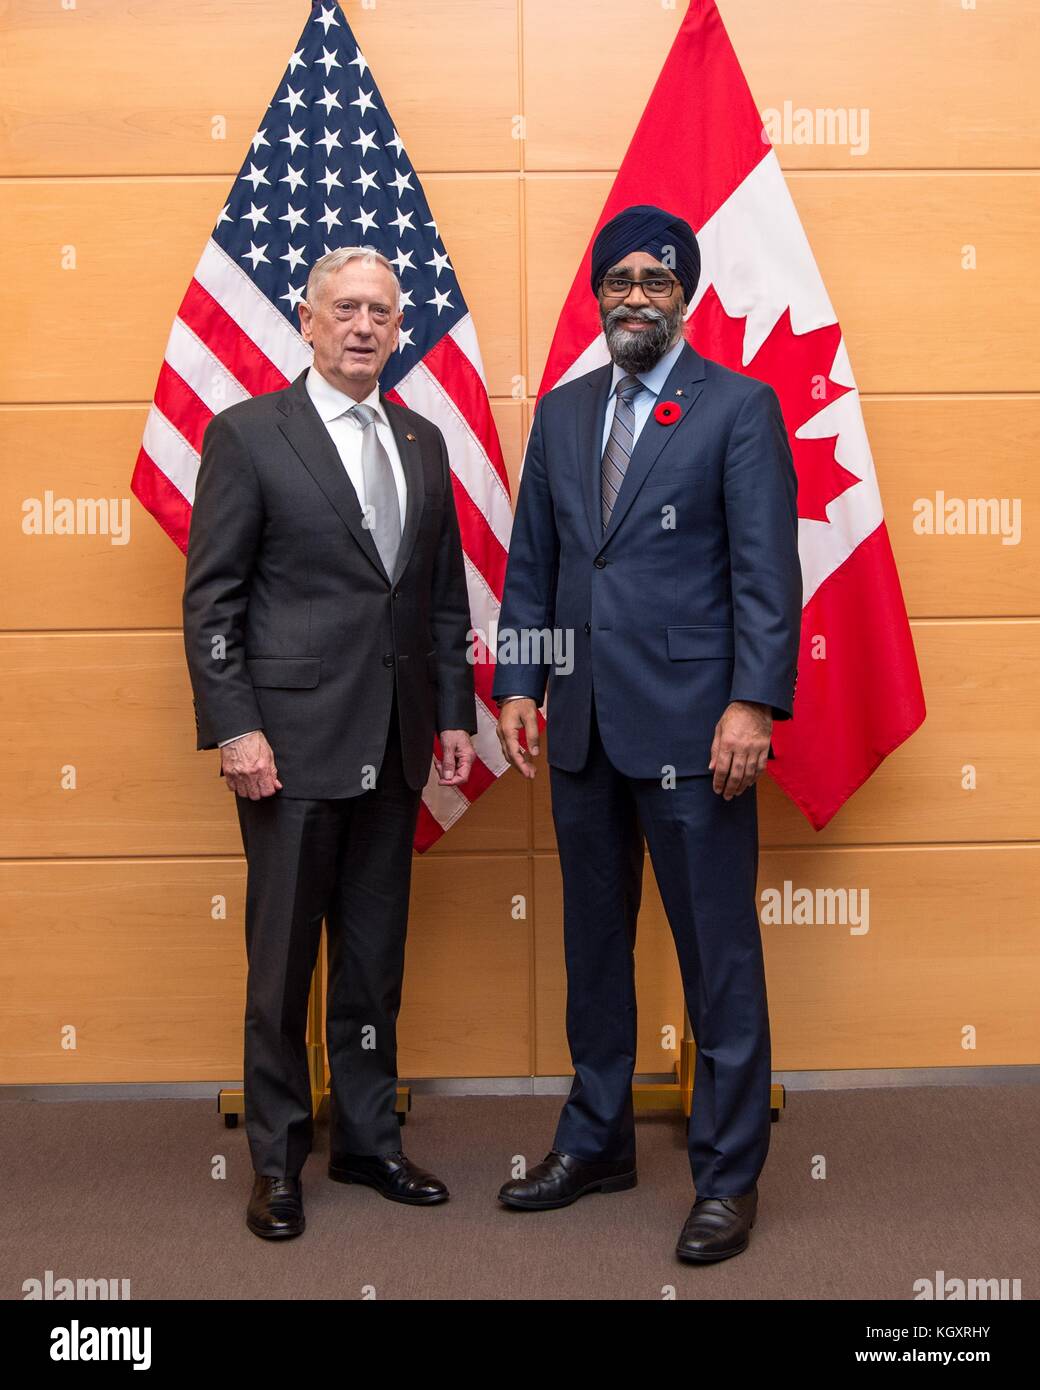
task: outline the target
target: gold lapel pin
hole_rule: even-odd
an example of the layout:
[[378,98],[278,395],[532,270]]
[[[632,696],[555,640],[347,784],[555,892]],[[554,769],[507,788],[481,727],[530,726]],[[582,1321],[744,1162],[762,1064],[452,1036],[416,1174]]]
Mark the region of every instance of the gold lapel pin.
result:
[[406,433],[406,439],[414,442],[416,437],[413,433]]

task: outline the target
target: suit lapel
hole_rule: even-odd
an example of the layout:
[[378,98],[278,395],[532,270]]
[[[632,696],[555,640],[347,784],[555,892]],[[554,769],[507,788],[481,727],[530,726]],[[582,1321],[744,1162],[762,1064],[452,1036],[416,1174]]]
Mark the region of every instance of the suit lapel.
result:
[[583,488],[595,546],[598,550],[607,544],[622,522],[641,486],[664,447],[682,431],[704,387],[704,360],[687,342],[679,355],[658,397],[658,403],[671,400],[680,406],[680,418],[670,426],[659,423],[651,412],[639,434],[605,533],[601,522],[601,497],[602,441],[612,369],[612,363],[590,375],[590,390],[584,396],[580,413],[581,440],[586,441],[583,464]]
[[[279,424],[281,431],[360,547],[382,577],[390,582],[369,528],[365,527],[360,502],[333,441],[306,389],[306,368],[283,393],[277,409],[286,417]],[[415,437],[409,438],[398,408],[380,392],[380,400],[384,406],[400,455],[407,483],[407,505],[401,543],[396,564],[396,574],[403,572],[418,533],[425,492],[419,442]]]

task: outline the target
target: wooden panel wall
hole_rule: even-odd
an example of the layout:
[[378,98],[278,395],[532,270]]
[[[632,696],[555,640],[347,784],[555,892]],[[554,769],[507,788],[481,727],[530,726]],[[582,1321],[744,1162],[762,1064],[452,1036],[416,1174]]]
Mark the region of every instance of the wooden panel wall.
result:
[[[0,1082],[200,1080],[241,1074],[243,865],[233,809],[211,754],[197,755],[178,625],[183,560],[129,494],[129,478],[171,319],[246,146],[308,12],[307,0],[11,0],[3,7],[0,336],[0,728],[2,732]],[[1035,1063],[1040,819],[1035,729],[1040,721],[1036,454],[1040,428],[1036,247],[1040,232],[1040,0],[866,0],[722,0],[721,9],[759,106],[865,109],[870,139],[850,146],[779,144],[778,153],[848,339],[925,682],[928,722],[818,836],[769,782],[761,788],[761,888],[855,889],[862,924],[764,925],[776,1069]],[[515,486],[536,386],[561,300],[685,7],[633,0],[382,0],[344,6],[422,179],[476,320],[498,426]],[[416,867],[400,1062],[404,1073],[435,1077],[566,1073],[559,872],[544,772],[532,787],[510,774]],[[674,1054],[661,1044],[682,1014],[669,935],[649,868],[639,947],[641,1071],[666,1071]],[[125,498],[131,509],[130,538],[24,535],[21,504],[50,490],[57,496]],[[1018,499],[1021,537],[916,535],[914,502],[936,495]],[[511,916],[515,893],[529,901],[525,920]]]

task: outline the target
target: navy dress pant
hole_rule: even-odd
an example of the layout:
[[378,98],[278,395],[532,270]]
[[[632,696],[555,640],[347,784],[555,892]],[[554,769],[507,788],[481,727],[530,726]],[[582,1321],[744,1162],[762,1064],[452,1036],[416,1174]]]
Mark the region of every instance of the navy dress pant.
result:
[[698,1197],[741,1195],[753,1188],[766,1159],[770,1138],[771,1052],[763,956],[756,902],[758,835],[755,785],[728,801],[712,789],[712,776],[680,777],[672,788],[657,780],[625,777],[612,766],[601,743],[593,706],[589,758],[579,773],[550,768],[552,807],[563,878],[568,1037],[575,1077],[558,1125],[553,1148],[586,1160],[627,1160],[636,1157],[632,1088],[637,1042],[634,949],[641,892],[645,840],[676,947],[686,1001],[697,1048],[692,1112],[688,1132],[689,1160]]

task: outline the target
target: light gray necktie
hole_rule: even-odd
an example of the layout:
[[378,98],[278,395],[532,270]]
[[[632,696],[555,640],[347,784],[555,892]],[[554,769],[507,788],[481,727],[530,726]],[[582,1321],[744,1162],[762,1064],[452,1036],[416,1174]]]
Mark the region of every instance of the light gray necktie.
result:
[[366,514],[376,547],[388,576],[392,579],[402,533],[402,526],[399,497],[390,459],[378,435],[375,425],[378,415],[374,408],[360,402],[344,413],[358,420],[363,428],[362,453],[362,467],[366,504]]
[[605,533],[630,460],[634,439],[635,419],[632,400],[644,386],[635,375],[625,375],[617,384],[615,409],[609,437],[602,459],[601,477],[602,523]]

